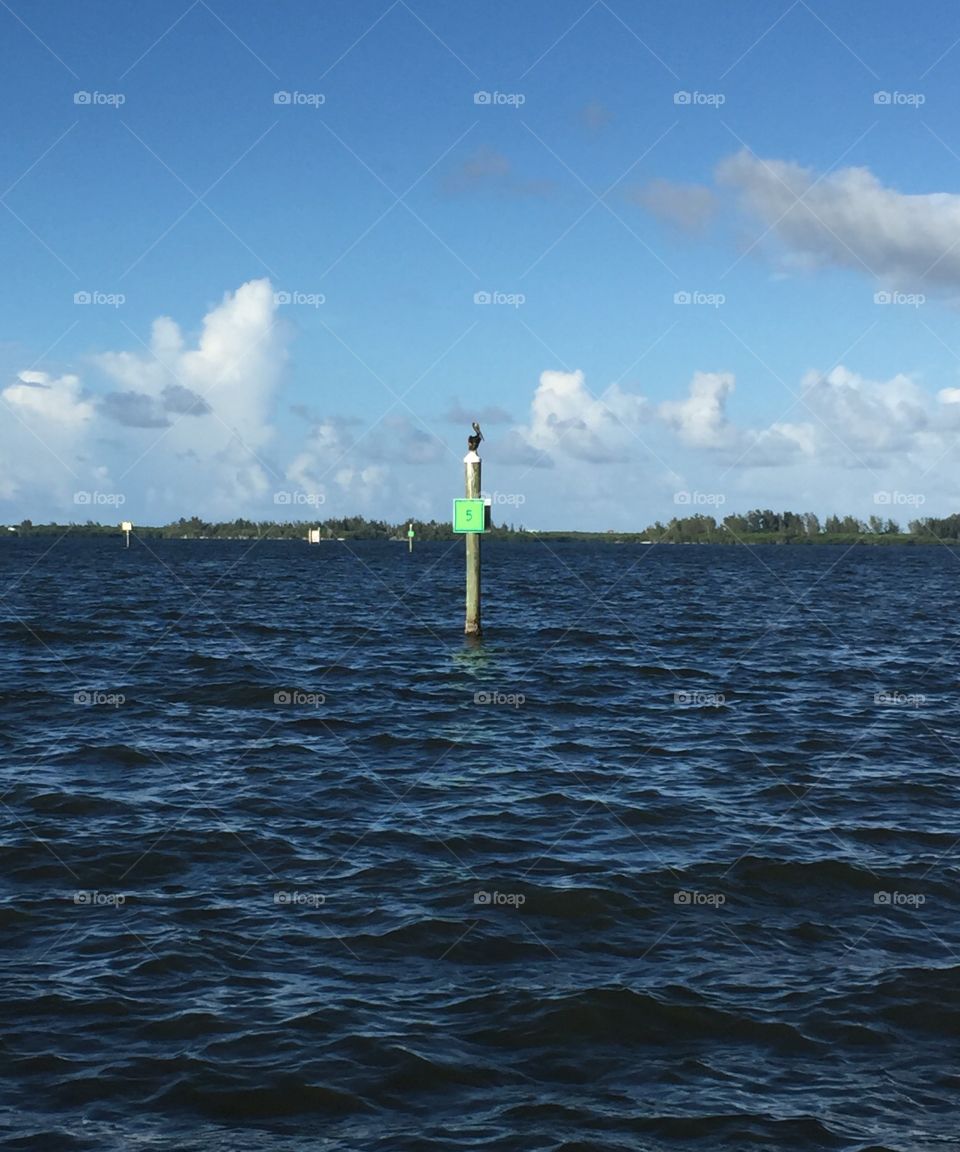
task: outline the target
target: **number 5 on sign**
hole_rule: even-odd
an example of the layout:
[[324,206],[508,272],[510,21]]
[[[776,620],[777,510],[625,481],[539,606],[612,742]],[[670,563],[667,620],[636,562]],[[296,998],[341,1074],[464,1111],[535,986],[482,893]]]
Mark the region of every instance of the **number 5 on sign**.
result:
[[453,500],[453,531],[457,533],[484,532],[485,528],[484,499],[458,498]]

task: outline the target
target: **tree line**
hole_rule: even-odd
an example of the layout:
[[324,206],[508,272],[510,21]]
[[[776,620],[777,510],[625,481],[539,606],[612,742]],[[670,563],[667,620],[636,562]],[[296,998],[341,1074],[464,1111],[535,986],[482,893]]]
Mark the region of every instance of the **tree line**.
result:
[[754,509],[742,514],[731,514],[719,520],[711,515],[703,513],[681,518],[675,518],[664,524],[658,521],[646,530],[645,537],[661,542],[701,542],[734,543],[771,542],[786,543],[840,543],[862,539],[878,542],[902,541],[911,537],[894,520],[874,515],[865,521],[851,515],[829,515],[822,521],[816,513]]
[[663,543],[680,543],[697,542],[741,544],[772,542],[798,544],[833,543],[915,543],[960,540],[960,513],[941,518],[927,517],[910,521],[905,529],[892,518],[873,515],[864,520],[852,515],[829,515],[822,520],[813,512],[776,511],[769,509],[754,509],[744,514],[731,514],[719,520],[712,515],[703,514],[671,519],[666,525],[658,521],[644,530],[644,538]]
[[[544,539],[587,539],[661,543],[778,544],[857,543],[887,544],[904,543],[960,542],[960,513],[940,518],[926,517],[910,521],[905,530],[894,519],[873,515],[864,520],[851,515],[829,515],[822,520],[814,513],[754,509],[742,514],[734,513],[719,519],[707,512],[658,522],[638,531],[564,531],[532,532],[514,524],[493,526],[487,536],[521,540]],[[408,525],[413,524],[416,541],[454,540],[450,521],[409,519],[398,523],[352,516],[315,521],[257,521],[241,518],[230,521],[207,521],[194,515],[160,526],[135,526],[135,534],[143,538],[178,539],[271,539],[306,540],[307,529],[319,527],[323,540],[406,540]],[[67,534],[90,536],[118,536],[120,525],[88,521],[82,524],[34,524],[29,518],[1,533],[6,537]]]
[[[416,540],[433,540],[454,539],[450,522],[424,521],[413,518],[394,525],[383,520],[368,520],[361,516],[331,518],[321,521],[257,521],[241,518],[230,521],[207,521],[193,515],[159,526],[134,526],[134,534],[142,538],[179,539],[271,539],[306,540],[308,528],[320,528],[323,540],[390,539],[407,539],[408,526],[412,523]],[[102,524],[89,520],[82,524],[34,523],[28,519],[8,528],[6,536],[24,536],[68,534],[90,536],[117,536],[122,533],[119,524]],[[510,536],[522,531],[510,526],[494,526],[487,535]]]

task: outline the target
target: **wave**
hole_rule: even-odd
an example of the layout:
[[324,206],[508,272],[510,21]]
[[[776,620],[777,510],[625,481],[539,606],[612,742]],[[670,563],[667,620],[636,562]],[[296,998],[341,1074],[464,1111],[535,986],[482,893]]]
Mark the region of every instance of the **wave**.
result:
[[481,1026],[466,1033],[476,1043],[510,1047],[519,1041],[528,1046],[548,1047],[600,1042],[606,1045],[643,1044],[661,1046],[722,1040],[747,1043],[783,1052],[812,1053],[826,1050],[827,1046],[803,1033],[799,1028],[783,1021],[761,1019],[711,1006],[702,1000],[698,1003],[671,1003],[655,995],[620,987],[587,989],[559,997],[539,998],[531,994],[495,993],[461,1002],[457,1007],[458,1015],[466,1014],[478,1019],[508,1017],[513,1023],[509,1034]]

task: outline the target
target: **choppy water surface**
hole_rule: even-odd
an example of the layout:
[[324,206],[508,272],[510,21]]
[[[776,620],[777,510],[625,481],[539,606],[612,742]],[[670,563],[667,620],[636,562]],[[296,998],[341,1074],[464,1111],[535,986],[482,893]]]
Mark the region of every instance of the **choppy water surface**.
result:
[[65,541],[0,541],[0,690],[2,694],[2,1020],[4,1149],[402,1150],[889,1149],[916,1152],[960,1146],[960,900],[957,896],[960,564],[946,548],[735,548],[486,544],[484,643],[462,640],[462,545],[260,543]]

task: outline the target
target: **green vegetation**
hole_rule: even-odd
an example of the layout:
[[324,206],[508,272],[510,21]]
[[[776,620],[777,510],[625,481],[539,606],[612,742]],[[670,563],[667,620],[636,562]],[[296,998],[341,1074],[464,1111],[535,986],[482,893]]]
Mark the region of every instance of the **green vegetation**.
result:
[[699,542],[741,544],[767,543],[790,544],[849,544],[861,541],[868,543],[915,543],[915,535],[912,530],[906,533],[892,520],[872,515],[866,523],[852,516],[828,516],[822,523],[816,514],[755,509],[743,514],[731,514],[718,521],[712,515],[702,514],[671,520],[666,526],[658,522],[647,530],[645,538],[661,542],[678,543]]
[[[592,540],[621,542],[740,544],[879,544],[960,543],[960,513],[941,518],[925,518],[909,522],[906,532],[893,520],[872,515],[866,522],[851,516],[827,516],[822,523],[816,514],[754,509],[744,514],[730,514],[722,519],[703,513],[656,523],[639,532],[582,532],[566,531],[532,532],[511,524],[494,527],[487,536],[520,540]],[[161,526],[135,526],[135,535],[145,539],[283,539],[305,541],[308,527],[320,527],[324,540],[406,540],[408,520],[394,524],[355,516],[316,521],[257,521],[238,519],[231,522],[206,522],[196,516]],[[28,519],[0,534],[5,537],[71,535],[94,536],[120,536],[120,525],[104,525],[90,521],[83,524],[35,524]],[[416,542],[456,540],[449,522],[413,520]]]
[[[196,516],[161,526],[134,526],[134,535],[144,539],[283,539],[305,541],[308,528],[320,527],[322,538],[326,540],[401,539],[406,542],[408,524],[413,523],[416,541],[451,540],[455,539],[450,522],[406,520],[399,524],[367,520],[359,516],[333,518],[323,521],[254,521],[241,518],[230,522],[207,522]],[[104,525],[91,521],[81,524],[35,524],[28,519],[3,533],[6,537],[23,536],[50,536],[66,534],[88,536],[122,536],[119,524]],[[512,527],[499,526],[492,529],[487,535],[498,537],[514,535]]]

